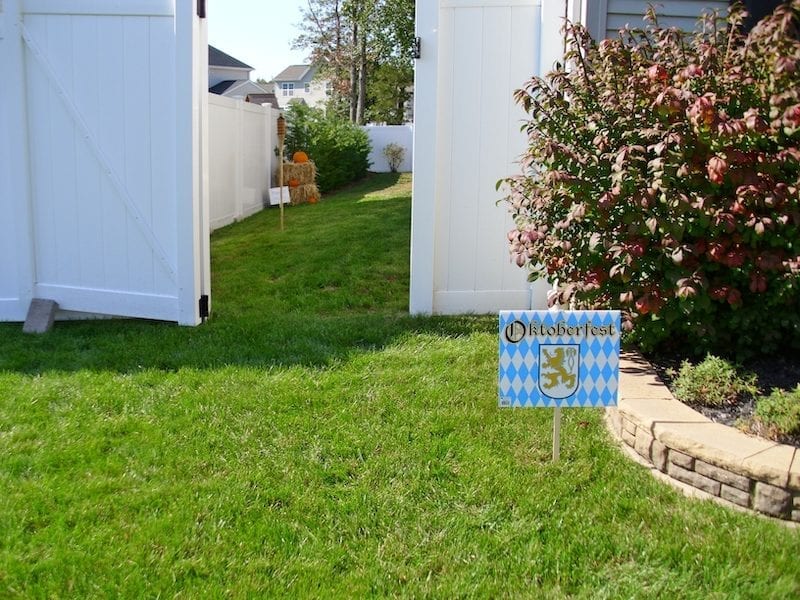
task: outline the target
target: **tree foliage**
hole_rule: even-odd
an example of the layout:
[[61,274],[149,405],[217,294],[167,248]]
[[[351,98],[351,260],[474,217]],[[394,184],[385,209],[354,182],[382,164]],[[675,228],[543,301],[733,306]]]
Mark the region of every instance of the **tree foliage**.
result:
[[[302,21],[298,24],[301,34],[294,40],[294,47],[308,50],[312,61],[320,67],[320,74],[332,82],[332,94],[329,109],[362,125],[368,118],[388,116],[394,121],[398,118],[398,112],[392,108],[408,99],[408,88],[413,80],[410,54],[414,36],[414,0],[308,0],[307,7],[302,9]],[[377,107],[370,111],[371,104]]]
[[409,82],[413,80],[413,70],[411,66],[404,66],[391,63],[386,63],[375,66],[368,91],[368,104],[367,117],[370,122],[385,122],[389,124],[403,124],[406,112],[406,104],[413,98]]
[[517,227],[508,234],[514,261],[531,269],[531,279],[543,277],[558,285],[550,300],[567,306],[621,308],[625,326],[645,349],[679,343],[687,350],[753,353],[800,342],[800,43],[798,39],[800,0],[793,0],[744,36],[741,32],[742,11],[733,8],[726,25],[712,15],[703,18],[695,35],[688,37],[676,29],[659,27],[654,13],[646,30],[623,30],[619,38],[595,44],[581,26],[567,24],[569,70],[561,66],[544,79],[534,78],[515,97],[531,115],[527,127],[530,145],[523,159],[524,174],[507,179],[509,205]]

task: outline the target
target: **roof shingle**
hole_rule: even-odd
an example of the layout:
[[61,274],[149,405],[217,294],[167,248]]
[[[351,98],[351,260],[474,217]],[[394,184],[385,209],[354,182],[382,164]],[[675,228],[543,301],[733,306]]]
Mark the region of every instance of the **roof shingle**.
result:
[[312,65],[306,64],[302,65],[292,65],[283,70],[280,74],[275,77],[274,81],[278,82],[285,81],[301,81],[312,67]]
[[253,70],[254,68],[210,45],[208,47],[208,60],[209,66],[237,68]]
[[218,83],[215,85],[209,88],[209,92],[219,95],[221,95],[238,81],[234,80],[227,80]]

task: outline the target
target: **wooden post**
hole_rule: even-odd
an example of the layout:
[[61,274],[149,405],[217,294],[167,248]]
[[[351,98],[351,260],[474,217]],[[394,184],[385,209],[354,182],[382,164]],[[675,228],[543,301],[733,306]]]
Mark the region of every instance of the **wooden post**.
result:
[[281,231],[284,231],[284,217],[283,194],[283,157],[285,136],[286,134],[286,125],[285,120],[282,114],[280,114],[277,120],[277,134],[279,142],[279,195],[280,217],[280,227]]

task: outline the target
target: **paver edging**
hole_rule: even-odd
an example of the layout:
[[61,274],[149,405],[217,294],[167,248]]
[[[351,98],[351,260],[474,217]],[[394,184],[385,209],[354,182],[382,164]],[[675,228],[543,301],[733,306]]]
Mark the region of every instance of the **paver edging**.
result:
[[669,478],[733,505],[778,519],[800,522],[800,453],[794,447],[763,440],[714,422],[675,399],[663,383],[659,381],[649,363],[637,355],[625,353],[621,359],[620,370],[619,402],[617,407],[607,409],[607,423],[610,430],[618,439],[633,450],[641,460]]

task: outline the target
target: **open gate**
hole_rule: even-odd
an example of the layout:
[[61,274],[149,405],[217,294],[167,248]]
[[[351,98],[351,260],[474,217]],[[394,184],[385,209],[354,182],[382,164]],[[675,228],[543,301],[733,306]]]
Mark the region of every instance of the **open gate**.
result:
[[495,204],[501,196],[494,187],[498,180],[520,171],[515,162],[525,148],[526,136],[518,130],[526,114],[513,103],[513,92],[531,77],[548,69],[563,49],[559,29],[564,15],[564,3],[539,0],[434,0],[417,3],[416,28],[421,44],[415,71],[415,128],[412,205],[412,234],[410,312],[415,313],[481,313],[546,305],[547,284],[539,281],[532,291],[523,270],[510,263],[505,238],[513,223],[505,206]]
[[0,4],[0,68],[4,89],[0,99],[0,161],[3,178],[0,199],[0,320],[24,320],[31,298],[54,299],[64,311],[160,319],[192,325],[201,321],[200,298],[209,293],[208,203],[202,168],[207,156],[203,135],[207,109],[206,28],[192,0],[6,0]]

